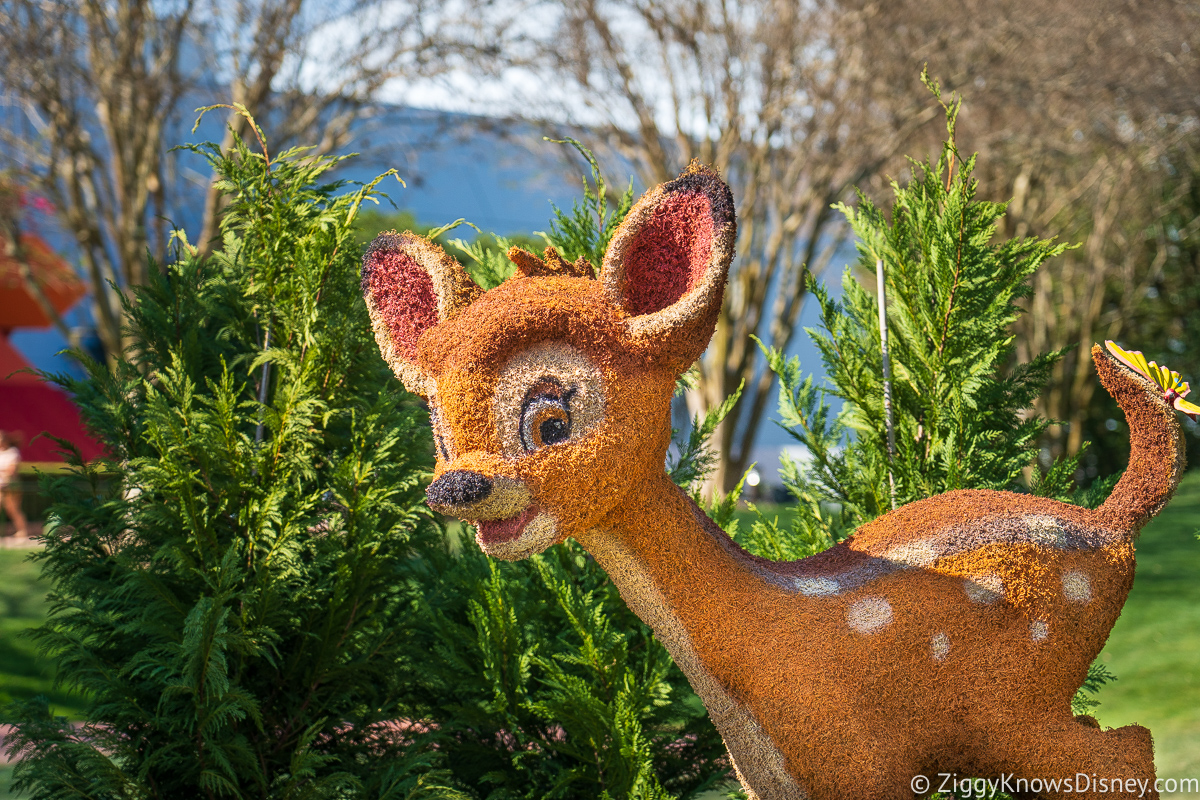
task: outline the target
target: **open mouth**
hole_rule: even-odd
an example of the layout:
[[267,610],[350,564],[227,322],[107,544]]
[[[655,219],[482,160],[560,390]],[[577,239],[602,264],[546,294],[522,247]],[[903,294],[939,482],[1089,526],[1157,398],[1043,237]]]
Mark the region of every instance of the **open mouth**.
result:
[[477,539],[481,545],[492,545],[512,541],[520,537],[526,526],[540,511],[535,504],[530,504],[518,515],[502,520],[479,520],[472,523],[477,528]]

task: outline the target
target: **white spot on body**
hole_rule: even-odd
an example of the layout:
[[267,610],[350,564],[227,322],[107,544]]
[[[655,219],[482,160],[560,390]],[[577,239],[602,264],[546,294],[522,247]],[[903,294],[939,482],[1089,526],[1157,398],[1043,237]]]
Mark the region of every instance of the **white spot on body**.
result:
[[859,600],[850,605],[847,611],[847,623],[856,631],[863,634],[871,634],[885,627],[892,622],[893,616],[891,607],[886,599],[879,597],[867,597]]
[[942,661],[950,651],[950,641],[948,636],[944,632],[940,632],[931,639],[931,652],[934,659],[938,661]]
[[1066,533],[1057,519],[1051,516],[1043,515],[1026,515],[1022,518],[1028,528],[1031,541],[1036,544],[1059,548],[1066,547]]
[[1030,625],[1030,633],[1031,639],[1035,642],[1039,642],[1043,641],[1048,637],[1049,629],[1048,624],[1042,620],[1035,620]]
[[826,577],[819,577],[815,578],[797,578],[794,582],[795,589],[806,596],[828,596],[838,593],[841,587],[837,579]]
[[919,540],[894,547],[885,552],[883,558],[909,567],[925,567],[934,563],[942,553],[933,542],[926,540]]
[[1064,595],[1068,600],[1086,603],[1092,599],[1092,591],[1089,578],[1084,572],[1077,570],[1066,571],[1062,576],[1062,583]]
[[1003,581],[999,576],[990,575],[964,580],[964,589],[969,598],[974,602],[987,605],[994,603],[1004,597],[1004,586]]

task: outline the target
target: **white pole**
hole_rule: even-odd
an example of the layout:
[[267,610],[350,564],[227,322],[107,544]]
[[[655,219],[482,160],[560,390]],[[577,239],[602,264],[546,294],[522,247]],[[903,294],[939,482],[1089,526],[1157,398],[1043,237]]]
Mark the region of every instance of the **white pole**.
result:
[[888,346],[885,277],[883,260],[878,258],[876,263],[877,281],[877,289],[881,343],[884,401],[889,465],[888,472],[892,509],[896,509],[896,496],[894,476],[891,466],[895,451],[894,425],[891,392],[891,376]]
[[[270,362],[265,362],[262,367],[262,371],[258,397],[260,405],[256,430],[255,442],[258,444],[262,442],[264,430],[263,409],[260,407],[265,405],[267,397],[270,374],[269,370]],[[270,340],[270,317],[268,314],[263,346],[264,351],[269,350]]]

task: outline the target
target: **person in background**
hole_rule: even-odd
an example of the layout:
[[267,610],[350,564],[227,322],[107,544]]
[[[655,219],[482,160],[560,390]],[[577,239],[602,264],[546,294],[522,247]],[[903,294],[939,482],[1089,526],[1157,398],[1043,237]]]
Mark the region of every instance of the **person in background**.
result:
[[13,435],[0,430],[0,503],[16,527],[16,538],[23,539],[27,537],[27,521],[20,507],[20,493],[17,487],[17,474],[21,459],[20,452]]

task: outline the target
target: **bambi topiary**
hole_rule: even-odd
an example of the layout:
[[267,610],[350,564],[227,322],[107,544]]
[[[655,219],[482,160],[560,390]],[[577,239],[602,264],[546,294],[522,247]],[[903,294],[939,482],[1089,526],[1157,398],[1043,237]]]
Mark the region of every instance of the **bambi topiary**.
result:
[[[602,564],[630,607],[654,629],[702,697],[752,798],[911,797],[911,778],[922,771],[1045,779],[1091,774],[1154,783],[1150,733],[1136,725],[1106,732],[1071,716],[1071,700],[1124,604],[1133,577],[1133,536],[1169,498],[1183,469],[1178,422],[1155,386],[1094,348],[1096,369],[1131,421],[1133,458],[1108,501],[1095,511],[1029,495],[983,490],[956,491],[911,503],[862,526],[851,538],[818,555],[795,562],[768,562],[741,549],[669,480],[662,465],[670,437],[669,406],[675,381],[707,345],[719,309],[736,229],[731,195],[717,174],[695,163],[683,175],[650,191],[634,206],[608,246],[598,279],[566,269],[554,254],[509,253],[519,269],[515,276],[485,293],[438,246],[411,234],[383,233],[364,256],[363,285],[380,349],[405,386],[430,400],[439,460],[427,496],[431,506],[476,524],[478,545],[496,558],[520,560],[573,536]],[[1138,796],[1122,786],[1104,796]]]

